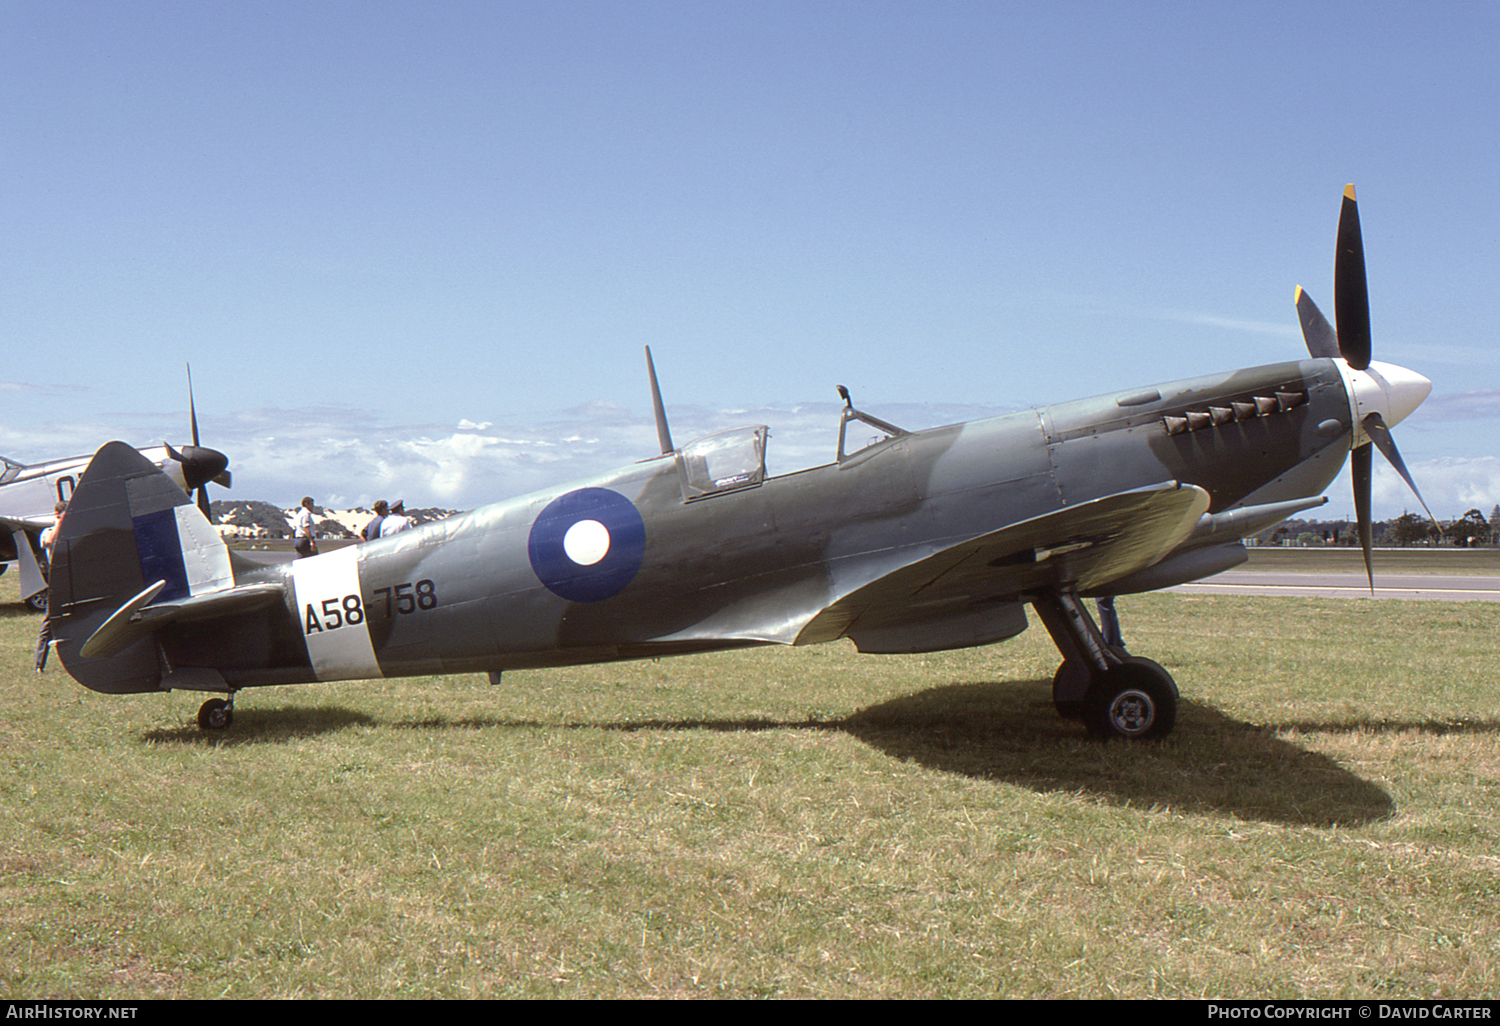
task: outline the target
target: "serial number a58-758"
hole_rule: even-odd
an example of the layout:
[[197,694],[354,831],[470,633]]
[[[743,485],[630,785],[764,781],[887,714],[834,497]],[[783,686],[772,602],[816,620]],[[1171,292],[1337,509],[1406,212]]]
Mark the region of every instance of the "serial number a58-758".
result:
[[374,589],[368,610],[358,593],[324,599],[317,607],[312,603],[305,604],[304,635],[336,630],[346,626],[357,626],[365,623],[367,615],[390,617],[397,615],[406,615],[435,608],[438,604],[434,580],[426,579],[414,583],[410,582]]

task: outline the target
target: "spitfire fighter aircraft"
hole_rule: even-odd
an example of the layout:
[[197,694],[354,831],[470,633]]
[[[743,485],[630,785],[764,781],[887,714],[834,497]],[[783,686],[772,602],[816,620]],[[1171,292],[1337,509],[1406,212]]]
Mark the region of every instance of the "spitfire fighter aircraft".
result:
[[1409,480],[1387,431],[1426,398],[1431,383],[1412,371],[1372,361],[1358,214],[1352,188],[1345,193],[1335,272],[1336,331],[1298,289],[1309,358],[1142,387],[996,418],[911,433],[856,409],[846,395],[834,461],[780,477],[765,475],[766,427],[749,425],[674,447],[647,351],[661,455],[622,470],[489,506],[383,539],[277,565],[256,565],[229,551],[197,508],[152,462],[121,442],[103,446],[80,481],[54,553],[52,630],[66,670],[87,688],[114,694],[185,689],[219,693],[198,714],[205,729],[229,725],[236,693],[245,688],[318,681],[482,672],[607,662],[766,644],[802,645],[848,638],[863,653],[911,653],[992,644],[1025,631],[1029,604],[1063,655],[1052,689],[1057,710],[1102,737],[1158,738],[1174,726],[1178,689],[1164,667],[1106,644],[1082,599],[1163,588],[1214,574],[1245,560],[1244,538],[1316,504],[1352,449],[1360,541],[1370,561],[1370,445],[1381,447]]

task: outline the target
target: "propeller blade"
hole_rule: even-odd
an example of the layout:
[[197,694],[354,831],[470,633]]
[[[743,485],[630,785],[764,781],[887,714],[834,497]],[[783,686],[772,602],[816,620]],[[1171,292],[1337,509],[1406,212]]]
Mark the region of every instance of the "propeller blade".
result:
[[1372,559],[1371,492],[1371,476],[1373,447],[1367,444],[1353,449],[1351,456],[1351,465],[1356,516],[1358,533],[1371,592],[1374,593]]
[[1377,447],[1411,489],[1430,519],[1436,523],[1402,458],[1380,409],[1390,413],[1397,422],[1411,412],[1430,391],[1430,382],[1417,373],[1383,364],[1371,371],[1372,348],[1367,283],[1362,235],[1354,185],[1345,187],[1338,229],[1335,265],[1335,310],[1336,330],[1330,327],[1310,298],[1299,287],[1295,298],[1308,350],[1316,357],[1327,355],[1328,345],[1333,344],[1352,372],[1368,372],[1346,375],[1354,407],[1372,410],[1355,424],[1350,461],[1358,533],[1370,588],[1373,595],[1371,499],[1373,452]]
[[228,469],[228,458],[218,451],[201,446],[191,375],[190,362],[186,367],[189,392],[190,422],[192,445],[179,453],[167,447],[171,456],[184,464],[184,477],[190,481],[190,488],[196,484],[197,504],[205,517],[211,521],[210,504],[206,484],[211,481],[227,488],[231,486],[232,477]]
[[1306,345],[1311,356],[1315,358],[1337,358],[1341,356],[1338,346],[1338,337],[1333,327],[1324,316],[1308,294],[1300,286],[1296,287],[1295,297],[1296,306]]
[[1362,371],[1369,366],[1371,358],[1371,337],[1367,286],[1362,238],[1354,186],[1349,184],[1345,189],[1338,231],[1335,270],[1335,316],[1337,324],[1337,339],[1340,353],[1352,368]]
[[193,396],[190,363],[187,366],[187,377],[189,389],[190,409],[190,421],[192,444],[196,447],[200,445],[199,436],[199,432]]
[[1422,497],[1397,448],[1390,430],[1378,412],[1373,412],[1364,418],[1362,425],[1364,431],[1411,489],[1431,521],[1436,524],[1436,519]]

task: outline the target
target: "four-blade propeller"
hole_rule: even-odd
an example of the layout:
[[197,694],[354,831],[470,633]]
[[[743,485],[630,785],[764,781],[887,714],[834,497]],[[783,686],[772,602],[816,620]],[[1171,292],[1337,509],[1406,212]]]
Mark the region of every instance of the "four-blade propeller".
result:
[[1351,465],[1357,526],[1371,591],[1373,587],[1371,523],[1371,476],[1373,447],[1380,451],[1410,487],[1430,519],[1436,523],[1398,451],[1387,425],[1397,423],[1419,405],[1431,390],[1429,379],[1404,368],[1373,361],[1367,285],[1362,237],[1354,188],[1351,184],[1345,189],[1338,231],[1334,289],[1336,330],[1299,285],[1296,291],[1296,304],[1307,348],[1314,358],[1341,359],[1347,367],[1346,377],[1354,408]]

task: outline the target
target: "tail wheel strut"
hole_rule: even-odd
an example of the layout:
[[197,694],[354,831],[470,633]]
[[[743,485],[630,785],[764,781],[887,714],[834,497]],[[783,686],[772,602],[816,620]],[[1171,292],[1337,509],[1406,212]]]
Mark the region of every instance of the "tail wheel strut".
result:
[[233,693],[226,699],[210,699],[201,706],[197,717],[199,727],[204,730],[224,730],[229,728],[233,721]]

